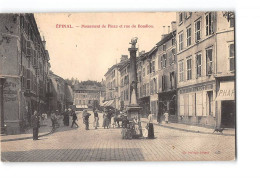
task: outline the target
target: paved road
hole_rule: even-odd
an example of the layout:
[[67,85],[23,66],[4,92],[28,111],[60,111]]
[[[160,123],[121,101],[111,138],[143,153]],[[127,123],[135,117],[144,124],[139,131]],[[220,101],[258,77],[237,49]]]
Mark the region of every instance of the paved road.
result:
[[[36,161],[34,162],[45,161],[118,161],[171,161],[194,160],[233,160],[235,155],[235,136],[227,136],[193,133],[166,128],[159,126],[155,126],[155,133],[156,139],[151,140],[147,139],[142,139],[122,140],[121,135],[121,129],[116,128],[104,129],[101,127],[96,130],[92,127],[93,117],[93,112],[90,118],[91,126],[90,130],[86,131],[82,122],[81,113],[78,114],[80,128],[61,127],[57,132],[49,136],[46,136],[37,141],[29,140],[24,140],[4,142],[1,144],[2,154],[2,161],[25,162]],[[101,117],[100,124],[102,124],[102,119]]]

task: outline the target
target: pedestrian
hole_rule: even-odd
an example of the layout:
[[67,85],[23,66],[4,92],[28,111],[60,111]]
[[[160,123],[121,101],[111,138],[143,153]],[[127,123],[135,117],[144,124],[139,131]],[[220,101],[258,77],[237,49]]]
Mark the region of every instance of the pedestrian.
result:
[[54,130],[55,126],[56,115],[54,111],[51,112],[51,117],[52,127]]
[[67,108],[66,110],[63,114],[63,120],[64,126],[69,126],[69,111]]
[[97,110],[94,110],[94,119],[93,128],[94,126],[96,130],[98,126],[99,128],[99,119]]
[[153,115],[150,111],[150,113],[148,117],[148,138],[150,139],[154,139],[154,132],[153,119]]
[[38,140],[38,130],[40,126],[39,121],[39,117],[36,110],[35,109],[34,113],[31,118],[33,130],[33,140]]
[[109,128],[109,124],[108,113],[105,112],[103,116],[103,121],[104,129],[107,128],[108,129]]
[[89,116],[91,116],[91,114],[87,112],[85,115],[84,120],[84,122],[83,122],[85,125],[85,129],[88,130],[89,130]]
[[76,122],[77,119],[78,121],[76,113],[75,112],[74,110],[72,113],[72,119],[73,121],[71,127],[72,129],[74,124],[78,127],[77,128],[79,127],[77,123]]
[[165,119],[165,123],[169,124],[168,123],[169,119],[169,114],[167,110],[164,114]]

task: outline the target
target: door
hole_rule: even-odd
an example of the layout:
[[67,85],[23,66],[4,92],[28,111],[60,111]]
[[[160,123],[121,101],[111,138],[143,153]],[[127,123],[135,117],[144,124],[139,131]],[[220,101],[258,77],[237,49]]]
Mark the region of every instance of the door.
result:
[[222,111],[221,118],[221,127],[226,128],[235,128],[236,112],[236,108],[235,101],[233,100],[229,100],[231,101],[222,101],[222,105],[221,106],[222,110],[220,111]]

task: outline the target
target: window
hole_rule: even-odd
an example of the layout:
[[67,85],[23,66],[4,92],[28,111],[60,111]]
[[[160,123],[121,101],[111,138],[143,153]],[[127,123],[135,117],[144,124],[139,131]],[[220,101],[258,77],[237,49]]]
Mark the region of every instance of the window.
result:
[[230,22],[230,27],[234,27],[235,25],[235,18],[231,18],[229,22]]
[[174,72],[171,72],[170,75],[170,86],[172,90],[175,85],[175,77]]
[[166,51],[166,44],[163,44],[163,51]]
[[197,20],[195,23],[195,42],[198,42],[201,38],[201,20]]
[[207,74],[205,75],[211,75],[213,72],[213,62],[212,53],[212,49],[207,49],[206,52],[206,64],[207,62],[206,72]]
[[179,13],[179,26],[183,21],[183,13]]
[[179,51],[183,50],[183,33],[182,31],[179,35]]
[[179,64],[179,81],[181,81],[179,82],[184,81],[184,74],[183,61],[180,61]]
[[164,75],[162,75],[162,91],[165,91],[167,87],[166,84],[166,76]]
[[152,72],[155,72],[155,61],[152,61]]
[[201,54],[197,54],[196,57],[196,68],[197,72],[196,75],[198,77],[196,78],[201,77],[202,65]]
[[189,26],[186,31],[187,39],[187,47],[191,45],[191,27]]
[[128,100],[128,88],[126,91],[126,100]]
[[173,62],[176,62],[176,49],[175,48],[173,49],[172,50]]
[[176,45],[176,38],[173,38],[172,41],[172,46]]
[[187,19],[190,18],[192,13],[190,12],[186,12],[185,15],[186,20]]
[[192,64],[191,66],[192,62],[192,59],[189,57],[187,60],[187,80],[193,79],[192,78]]
[[229,47],[229,69],[230,71],[234,71],[235,69],[235,65],[234,50],[234,44],[230,44]]
[[24,27],[24,16],[21,16],[20,19],[20,25],[23,30]]
[[208,115],[213,115],[213,91],[209,91],[207,92],[208,102]]
[[164,67],[163,64],[163,57],[162,55],[160,59],[161,69]]
[[213,16],[211,11],[210,13],[206,14],[206,36],[211,35],[213,32]]
[[164,67],[168,66],[167,65],[167,54],[165,54],[163,55],[164,61]]
[[150,65],[147,65],[147,76],[150,72]]
[[143,77],[145,77],[145,68],[143,68],[142,74],[143,72]]

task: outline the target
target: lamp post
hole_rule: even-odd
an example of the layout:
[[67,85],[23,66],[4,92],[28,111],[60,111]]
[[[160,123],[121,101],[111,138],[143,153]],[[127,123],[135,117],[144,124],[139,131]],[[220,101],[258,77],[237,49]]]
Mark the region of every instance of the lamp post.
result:
[[0,108],[1,124],[1,134],[4,134],[5,130],[4,119],[4,93],[3,95],[4,88],[4,84],[6,80],[4,77],[0,77]]

